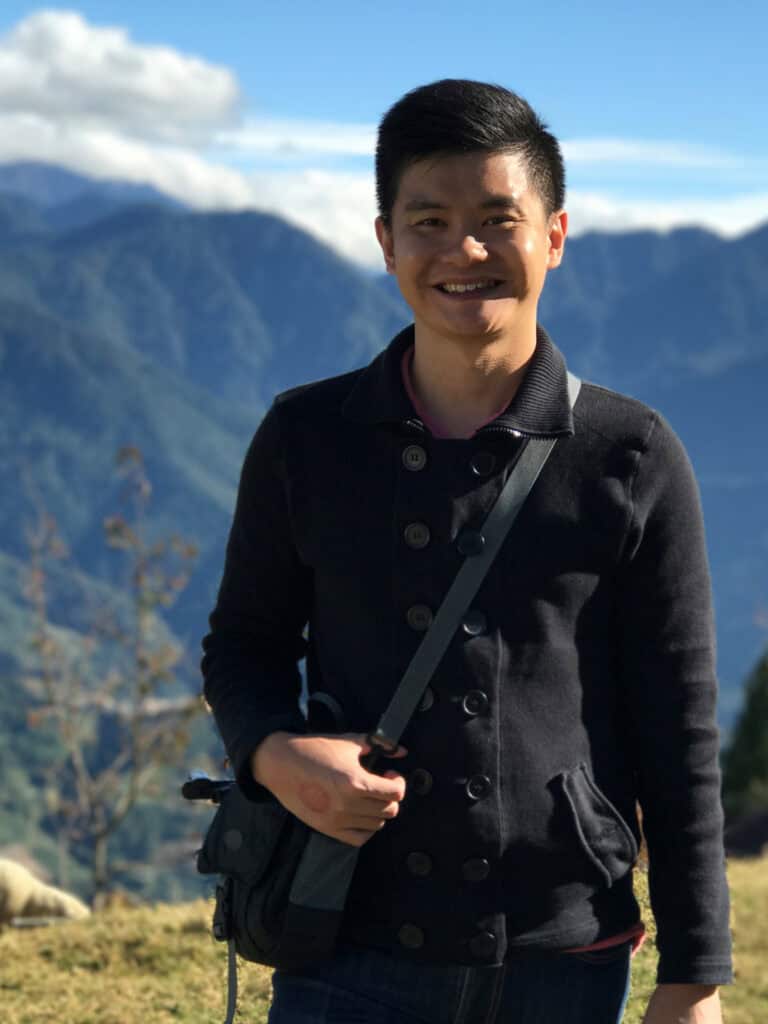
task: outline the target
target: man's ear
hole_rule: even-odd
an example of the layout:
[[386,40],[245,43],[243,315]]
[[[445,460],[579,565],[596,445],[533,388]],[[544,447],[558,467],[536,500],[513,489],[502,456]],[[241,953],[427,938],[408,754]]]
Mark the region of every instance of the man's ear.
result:
[[375,225],[376,235],[382,251],[387,272],[393,274],[395,271],[394,249],[391,231],[380,215],[375,221]]
[[559,266],[563,258],[565,241],[568,228],[568,214],[563,209],[551,216],[548,235],[549,239],[549,246],[547,264],[549,270]]

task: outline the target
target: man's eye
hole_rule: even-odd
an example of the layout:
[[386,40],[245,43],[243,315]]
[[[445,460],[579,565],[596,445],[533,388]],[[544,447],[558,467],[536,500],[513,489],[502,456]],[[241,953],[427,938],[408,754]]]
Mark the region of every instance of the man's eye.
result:
[[506,223],[513,224],[517,223],[517,218],[510,214],[502,214],[491,217],[486,220],[486,223],[492,225],[497,225]]
[[418,220],[420,221],[415,222],[415,226],[423,226],[428,227],[437,226],[442,223],[439,218],[433,217],[428,217]]

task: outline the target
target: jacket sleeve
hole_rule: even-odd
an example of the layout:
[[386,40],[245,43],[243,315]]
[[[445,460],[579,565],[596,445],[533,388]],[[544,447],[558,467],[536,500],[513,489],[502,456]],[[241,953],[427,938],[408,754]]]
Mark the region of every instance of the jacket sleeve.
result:
[[631,495],[631,515],[620,580],[621,678],[625,693],[643,822],[649,854],[649,883],[660,957],[658,983],[726,984],[732,977],[729,925],[729,902],[725,870],[716,713],[715,645],[710,582],[698,488],[687,455],[675,434],[662,418],[654,414],[645,446],[639,453]]
[[311,599],[311,571],[300,561],[292,539],[290,505],[276,406],[271,407],[249,447],[242,470],[234,518],[228,540],[224,570],[216,605],[210,617],[210,631],[203,641],[204,695],[212,710],[239,785],[250,799],[266,799],[267,791],[253,781],[250,771],[250,756],[265,736],[276,731],[305,732],[305,720],[299,705],[301,678],[297,663],[307,650],[303,634]]

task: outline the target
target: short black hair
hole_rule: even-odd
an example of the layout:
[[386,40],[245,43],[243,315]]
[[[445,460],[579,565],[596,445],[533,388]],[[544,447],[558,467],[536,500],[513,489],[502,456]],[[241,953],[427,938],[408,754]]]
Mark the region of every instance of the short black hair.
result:
[[524,98],[498,85],[463,79],[444,79],[417,88],[407,93],[386,112],[379,126],[375,163],[378,210],[383,222],[388,225],[402,174],[407,167],[421,159],[478,151],[520,153],[525,160],[531,184],[538,191],[548,216],[563,207],[565,199],[565,172],[560,144]]

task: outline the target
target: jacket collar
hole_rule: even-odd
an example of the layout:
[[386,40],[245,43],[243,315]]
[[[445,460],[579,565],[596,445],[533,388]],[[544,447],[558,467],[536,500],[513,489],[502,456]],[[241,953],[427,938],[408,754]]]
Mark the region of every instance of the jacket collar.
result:
[[[537,326],[537,345],[520,387],[506,409],[494,420],[480,429],[478,435],[491,430],[515,435],[558,436],[574,433],[573,418],[568,396],[565,360],[542,327]],[[404,351],[414,343],[414,326],[410,325],[398,334],[386,348],[360,373],[352,390],[342,405],[342,415],[359,423],[406,423],[423,426],[413,408],[402,383],[401,364]]]

